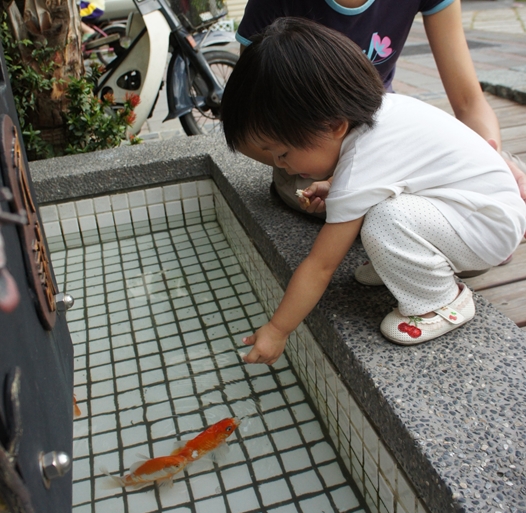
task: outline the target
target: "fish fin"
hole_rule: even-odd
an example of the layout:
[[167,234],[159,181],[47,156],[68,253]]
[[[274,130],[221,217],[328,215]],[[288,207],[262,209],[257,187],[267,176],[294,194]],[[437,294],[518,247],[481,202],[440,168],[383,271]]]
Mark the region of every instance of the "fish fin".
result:
[[148,482],[140,483],[136,483],[128,487],[132,489],[133,490],[139,490],[148,486],[150,486],[152,485],[152,481],[146,481]]
[[167,487],[173,487],[173,476],[169,476],[166,478],[160,479],[156,481],[157,485],[162,488]]
[[136,457],[140,459],[141,460],[148,461],[146,460],[150,459],[150,457],[140,453],[136,453]]
[[148,459],[138,461],[134,463],[130,466],[129,473],[132,474],[149,459],[147,458]]
[[106,475],[108,479],[105,479],[101,484],[101,488],[106,490],[111,489],[123,487],[124,489],[126,485],[123,478],[119,476],[115,476],[110,474],[107,468],[101,466],[100,471]]
[[230,451],[230,449],[227,443],[223,443],[204,457],[206,459],[208,459],[214,462],[217,462],[222,459],[225,458]]

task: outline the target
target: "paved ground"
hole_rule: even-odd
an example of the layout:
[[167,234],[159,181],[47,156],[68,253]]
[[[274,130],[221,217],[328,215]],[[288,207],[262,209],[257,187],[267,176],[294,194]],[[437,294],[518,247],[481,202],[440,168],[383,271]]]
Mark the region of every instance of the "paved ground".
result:
[[[526,104],[526,2],[514,2],[510,0],[463,0],[463,23],[479,78],[485,90],[503,97]],[[426,39],[421,19],[417,17],[403,55],[398,62],[396,77],[394,85],[398,92],[416,96],[427,101],[434,101],[446,97]],[[162,123],[167,113],[166,93],[163,89],[152,117],[148,120],[140,134],[145,141],[171,138],[177,136],[185,136],[178,119]]]

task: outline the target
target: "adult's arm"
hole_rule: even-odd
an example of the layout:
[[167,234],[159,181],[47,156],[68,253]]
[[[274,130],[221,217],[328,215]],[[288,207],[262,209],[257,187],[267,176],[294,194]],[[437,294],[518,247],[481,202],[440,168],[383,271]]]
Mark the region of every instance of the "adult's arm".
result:
[[[452,4],[435,14],[424,16],[424,24],[427,36],[447,95],[456,117],[488,141],[492,140],[496,143],[498,152],[502,149],[499,123],[495,113],[487,101],[481,89],[467,43],[462,24],[460,0],[455,0]],[[526,176],[513,161],[506,161],[518,184],[522,196],[526,201]]]
[[424,16],[424,24],[427,36],[447,95],[454,112],[455,117],[478,133],[486,140],[492,139],[496,141],[499,151],[501,147],[500,129],[497,117],[485,97],[479,83],[467,43],[462,24],[460,0],[455,0],[452,4],[435,14]]

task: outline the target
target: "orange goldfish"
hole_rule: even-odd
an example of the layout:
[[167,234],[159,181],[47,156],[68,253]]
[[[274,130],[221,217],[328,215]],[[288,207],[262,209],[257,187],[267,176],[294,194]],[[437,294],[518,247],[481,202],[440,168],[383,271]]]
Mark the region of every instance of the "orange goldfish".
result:
[[181,446],[172,451],[171,456],[183,456],[190,462],[194,461],[216,449],[226,442],[226,440],[240,424],[239,420],[235,418],[227,418],[211,426],[194,438],[186,442]]
[[161,485],[165,484],[172,485],[174,475],[183,470],[188,462],[184,456],[164,456],[137,462],[130,467],[129,473],[122,476],[114,476],[109,474],[106,470],[102,469],[104,473],[113,481],[105,484],[107,488],[120,487],[129,487],[135,489],[139,489],[149,485],[155,482]]
[[194,438],[185,442],[181,442],[182,446],[177,448],[168,456],[158,457],[135,463],[130,468],[130,472],[122,476],[112,476],[107,471],[102,469],[104,473],[112,479],[110,486],[131,487],[136,490],[155,482],[161,485],[167,484],[172,485],[174,476],[181,471],[190,463],[215,450],[227,442],[225,441],[241,423],[237,418],[227,418],[211,426]]
[[83,414],[82,413],[78,405],[76,400],[76,396],[74,394],[73,399],[74,418],[79,417]]

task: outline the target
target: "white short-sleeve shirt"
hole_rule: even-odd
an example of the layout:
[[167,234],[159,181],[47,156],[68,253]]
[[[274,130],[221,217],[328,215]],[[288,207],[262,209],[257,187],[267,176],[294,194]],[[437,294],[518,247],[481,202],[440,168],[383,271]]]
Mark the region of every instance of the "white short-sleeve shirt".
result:
[[386,199],[403,193],[416,194],[425,197],[439,209],[464,241],[476,254],[491,265],[498,265],[515,250],[526,230],[526,206],[520,195],[516,181],[504,160],[482,137],[452,116],[430,105],[413,98],[396,94],[386,94],[373,128],[361,127],[350,132],[343,142],[326,206],[328,223],[346,222],[362,217],[373,206]]

